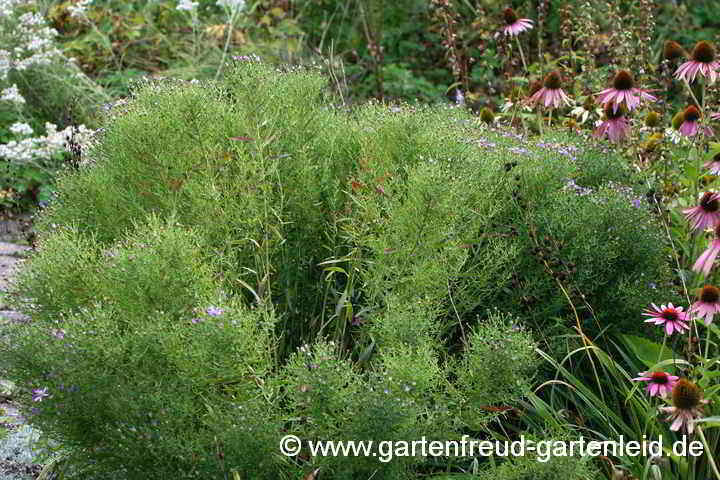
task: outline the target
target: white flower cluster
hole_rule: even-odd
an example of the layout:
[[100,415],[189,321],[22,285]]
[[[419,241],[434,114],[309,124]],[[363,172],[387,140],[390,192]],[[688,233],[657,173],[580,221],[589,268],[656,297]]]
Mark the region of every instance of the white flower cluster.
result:
[[80,0],[76,5],[70,5],[67,7],[71,17],[76,18],[85,18],[86,16],[87,8],[93,0]]
[[17,122],[10,126],[10,130],[13,134],[18,135],[30,135],[34,132],[30,124]]
[[4,101],[13,103],[18,104],[25,104],[25,99],[19,92],[16,84],[11,85],[13,86],[3,89],[0,93],[0,101]]
[[[0,36],[3,46],[0,50],[0,81],[6,80],[9,72],[13,69],[22,71],[33,65],[43,65],[51,63],[54,59],[63,57],[61,51],[54,46],[54,39],[58,32],[47,26],[43,17],[36,13],[28,12],[15,19],[10,18],[10,14],[0,20]],[[0,12],[5,13],[11,7],[20,2],[9,0],[0,0]]]
[[195,1],[187,0],[179,0],[178,4],[176,8],[178,10],[192,11],[193,10],[198,7],[199,3]]
[[[74,134],[75,141],[82,145],[87,144],[93,133],[93,130],[87,128],[83,125],[76,127],[71,126],[59,131],[55,125],[49,122],[45,124],[46,131],[46,135],[37,137],[27,138],[20,141],[11,141],[6,144],[0,145],[0,158],[13,162],[26,164],[38,160],[50,158],[55,155],[66,151],[66,143],[69,137]],[[17,127],[19,130],[25,127],[30,128],[27,124],[15,124],[10,128]]]
[[219,6],[228,8],[232,10],[242,10],[245,5],[245,0],[217,0],[216,4]]

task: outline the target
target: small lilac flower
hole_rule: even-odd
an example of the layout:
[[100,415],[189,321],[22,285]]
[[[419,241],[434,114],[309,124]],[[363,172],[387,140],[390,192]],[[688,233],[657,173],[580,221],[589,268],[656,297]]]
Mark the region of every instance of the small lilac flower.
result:
[[706,126],[701,129],[698,121],[701,117],[701,113],[697,107],[693,105],[689,105],[683,112],[683,122],[677,130],[682,134],[688,137],[694,136],[700,131],[707,136],[711,136],[713,133],[711,128]]
[[512,8],[506,8],[503,13],[504,18],[506,25],[503,29],[504,35],[516,36],[525,31],[533,28],[533,21],[525,18],[520,19],[516,13]]
[[639,377],[632,379],[632,381],[641,381],[648,382],[647,389],[647,393],[651,396],[655,396],[666,397],[672,390],[679,377],[670,375],[667,373],[661,371],[659,372],[641,372]]
[[598,93],[598,101],[603,105],[612,104],[614,113],[623,105],[630,111],[638,107],[642,100],[654,101],[658,99],[645,90],[636,88],[632,74],[626,70],[620,70],[615,75],[613,81],[613,86]]
[[605,107],[605,119],[597,128],[593,133],[594,137],[606,137],[612,142],[617,142],[628,137],[630,128],[630,124],[629,119],[625,116],[624,107],[616,110],[612,104],[608,103]]
[[196,318],[192,318],[191,321],[192,324],[197,324],[202,322],[203,320],[202,318],[194,317]]
[[706,326],[712,323],[714,315],[720,312],[720,289],[712,285],[705,285],[700,291],[697,301],[690,308],[689,312],[697,314],[701,320],[704,316],[704,322]]
[[715,59],[715,51],[712,45],[706,41],[701,41],[696,44],[691,54],[691,59],[679,66],[675,73],[675,77],[681,80],[685,80],[691,83],[695,80],[697,74],[699,73],[703,76],[709,79],[711,84],[714,83],[718,76],[717,70],[720,69],[720,62]]
[[52,329],[51,331],[51,335],[56,338],[59,339],[64,339],[65,335],[65,331],[62,329]]
[[698,258],[692,268],[693,271],[698,272],[702,272],[706,277],[710,272],[715,260],[720,252],[720,223],[714,228],[714,237],[707,248]]
[[45,398],[49,396],[48,390],[47,386],[46,388],[38,389],[33,389],[32,392],[32,401],[35,402],[39,402],[43,400]]
[[675,307],[672,303],[659,307],[652,303],[653,310],[646,309],[642,315],[652,317],[644,321],[647,323],[653,323],[656,325],[664,325],[665,331],[667,335],[671,335],[676,331],[680,333],[689,329],[687,322],[689,321],[688,314],[684,312],[682,307]]
[[206,309],[206,313],[210,316],[216,317],[221,316],[224,312],[225,311],[221,308],[212,306]]
[[528,101],[532,104],[543,104],[546,108],[552,105],[554,108],[558,108],[563,104],[570,104],[570,99],[561,88],[561,79],[560,75],[557,71],[553,71],[546,76],[543,83],[543,87],[541,88],[530,97]]
[[709,227],[715,227],[720,221],[720,194],[713,192],[705,192],[697,206],[682,211],[686,214],[686,219],[691,222],[693,230],[704,230]]

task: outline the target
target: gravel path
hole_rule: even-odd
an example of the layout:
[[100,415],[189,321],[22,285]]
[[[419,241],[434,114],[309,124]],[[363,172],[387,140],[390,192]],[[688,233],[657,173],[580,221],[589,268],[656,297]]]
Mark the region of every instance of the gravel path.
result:
[[[13,398],[17,393],[13,384],[9,381],[0,379],[0,480],[26,480],[36,478],[42,466],[33,463],[32,443],[37,440],[39,432],[26,424],[17,407],[13,402]],[[26,317],[19,313],[11,310],[6,303],[8,287],[12,279],[13,271],[26,254],[29,247],[13,243],[0,241],[0,336],[5,329],[10,328],[16,323],[27,321]]]

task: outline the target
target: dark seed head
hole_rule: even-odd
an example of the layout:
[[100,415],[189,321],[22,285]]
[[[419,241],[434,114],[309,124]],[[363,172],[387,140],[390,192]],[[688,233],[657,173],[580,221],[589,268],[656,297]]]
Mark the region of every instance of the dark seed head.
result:
[[504,19],[506,23],[506,24],[511,25],[517,21],[518,17],[515,11],[511,8],[506,8],[503,13]]
[[658,384],[664,384],[668,383],[668,375],[664,372],[652,372],[650,376],[652,380],[653,383]]
[[686,379],[679,379],[673,388],[672,393],[672,403],[676,408],[684,410],[691,410],[699,406],[700,404],[702,393],[698,386]]
[[692,105],[690,105],[685,109],[683,113],[684,117],[684,121],[687,121],[692,122],[696,121],[700,118],[701,114],[699,110],[696,106]]
[[700,300],[705,303],[716,303],[720,298],[720,291],[717,287],[710,285],[705,285],[702,289],[699,296]]
[[613,87],[617,90],[631,90],[634,86],[634,80],[632,74],[626,70],[619,70],[616,74],[613,80]]
[[548,89],[553,89],[551,90],[559,89],[561,85],[561,79],[560,75],[557,71],[553,71],[547,75],[544,80],[544,87]]
[[715,55],[715,50],[709,42],[705,41],[699,41],[695,46],[692,51],[691,57],[693,61],[704,63],[710,63],[714,61]]
[[688,55],[683,48],[676,42],[672,40],[667,40],[664,45],[663,55],[665,59],[670,60],[674,60],[680,58],[686,57]]
[[665,308],[660,314],[661,318],[662,318],[667,321],[673,322],[678,320],[679,316],[677,310],[669,308]]
[[619,118],[625,115],[626,111],[625,107],[622,105],[616,109],[614,113],[614,103],[607,103],[604,108],[604,112],[607,119],[614,119]]
[[704,212],[711,213],[717,212],[720,207],[720,203],[715,197],[714,192],[706,192],[703,196],[700,201],[700,206]]

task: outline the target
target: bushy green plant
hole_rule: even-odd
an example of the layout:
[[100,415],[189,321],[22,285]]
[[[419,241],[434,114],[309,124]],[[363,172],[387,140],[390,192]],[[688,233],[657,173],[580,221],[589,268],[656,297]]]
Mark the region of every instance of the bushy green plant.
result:
[[[255,61],[238,63],[221,83],[210,85],[169,81],[140,84],[129,104],[118,111],[88,155],[89,165],[60,179],[59,193],[38,223],[39,248],[18,280],[15,303],[34,318],[2,346],[8,374],[26,391],[25,407],[36,407],[39,426],[97,462],[97,472],[126,470],[127,478],[203,478],[236,472],[256,479],[306,475],[318,467],[330,478],[369,477],[376,470],[389,479],[411,478],[420,471],[438,472],[467,467],[467,461],[407,458],[384,464],[376,458],[280,457],[276,444],[285,431],[313,440],[456,438],[466,431],[484,438],[492,421],[528,392],[537,369],[536,342],[555,324],[573,326],[586,301],[598,314],[579,326],[594,336],[595,319],[614,329],[633,329],[641,305],[620,306],[645,280],[666,281],[665,269],[642,252],[663,252],[662,240],[649,232],[640,246],[627,225],[644,226],[652,213],[633,204],[624,182],[628,174],[617,158],[568,139],[547,138],[543,146],[509,133],[481,126],[457,109],[368,104],[349,113],[333,105],[322,77],[308,70],[276,69]],[[583,262],[582,283],[557,278],[542,258],[530,255],[548,236],[562,245],[561,262]],[[527,307],[526,291],[539,296],[535,309]],[[593,192],[580,196],[568,178]],[[622,250],[630,260],[608,254]]]

